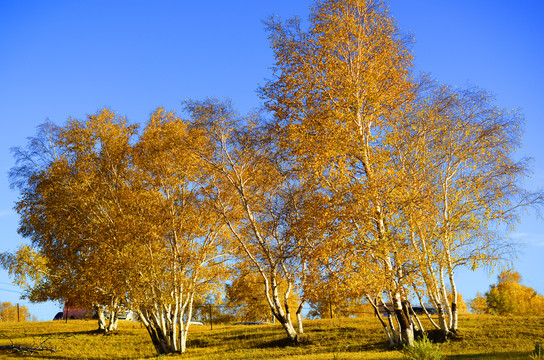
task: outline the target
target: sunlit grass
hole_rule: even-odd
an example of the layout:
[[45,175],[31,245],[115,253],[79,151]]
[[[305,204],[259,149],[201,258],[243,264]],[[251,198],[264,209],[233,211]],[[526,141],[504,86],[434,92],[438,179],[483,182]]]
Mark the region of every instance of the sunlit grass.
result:
[[[35,358],[70,359],[106,359],[147,358],[154,355],[154,350],[145,330],[141,329],[139,324],[130,322],[120,322],[120,330],[113,334],[104,336],[95,332],[97,325],[96,321],[71,320],[66,323],[62,321],[16,323],[0,323],[0,345],[16,345],[28,347],[37,347],[41,344],[46,348],[56,350],[57,352],[42,351],[37,355],[31,356]],[[22,357],[4,352],[3,358],[12,359]]]
[[[264,360],[271,359],[301,360],[306,359],[326,360],[385,359],[402,359],[402,352],[388,349],[384,334],[377,320],[373,318],[353,319],[316,320],[305,322],[305,334],[298,346],[286,345],[284,332],[278,325],[260,326],[250,326],[214,325],[213,331],[206,326],[192,326],[187,351],[183,356],[167,356],[171,358],[223,360],[254,359]],[[66,323],[61,321],[20,323],[0,323],[0,345],[15,345],[35,347],[43,342],[43,346],[58,351],[54,353],[44,351],[30,357],[50,359],[149,359],[156,358],[155,352],[147,333],[138,323],[120,321],[119,331],[107,336],[95,333],[96,321],[73,320]],[[506,317],[475,315],[466,315],[461,318],[461,338],[440,344],[440,348],[446,359],[528,359],[535,343],[544,339],[544,317]],[[2,352],[0,359],[20,359],[29,355]]]

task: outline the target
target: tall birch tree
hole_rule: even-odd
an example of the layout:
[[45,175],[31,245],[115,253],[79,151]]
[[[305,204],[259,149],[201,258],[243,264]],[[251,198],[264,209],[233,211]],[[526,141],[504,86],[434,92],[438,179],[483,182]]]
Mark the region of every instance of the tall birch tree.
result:
[[[274,145],[276,141],[269,131],[261,127],[251,118],[241,119],[234,111],[229,103],[209,100],[187,102],[186,108],[191,116],[191,127],[195,134],[194,151],[207,165],[208,177],[204,180],[208,196],[213,202],[216,210],[230,230],[235,240],[236,252],[246,258],[257,271],[263,281],[263,292],[273,315],[284,328],[289,339],[296,342],[303,330],[301,313],[304,300],[303,295],[297,309],[291,309],[290,300],[296,290],[301,296],[300,285],[304,277],[304,262],[300,258],[296,242],[298,238],[290,231],[292,222],[297,220],[297,204],[300,193],[297,192],[296,181],[290,181],[291,174],[283,161],[275,155]],[[293,312],[297,314],[298,328],[293,325],[291,318]],[[287,285],[281,290],[280,285],[283,280]]]
[[310,16],[310,30],[302,31],[297,20],[290,20],[284,24],[273,20],[268,23],[270,37],[276,60],[275,78],[261,90],[267,106],[284,132],[285,145],[311,179],[324,188],[327,196],[341,199],[335,202],[345,205],[346,223],[350,226],[349,237],[353,250],[366,255],[382,269],[383,277],[380,281],[390,300],[401,327],[395,342],[412,343],[413,329],[403,305],[407,297],[404,245],[407,240],[397,237],[401,234],[394,231],[395,207],[395,196],[390,185],[392,174],[388,171],[390,158],[383,139],[386,132],[395,127],[396,115],[413,96],[413,88],[411,80],[411,56],[407,47],[409,40],[401,34],[381,1],[351,0],[317,1]]
[[[505,237],[500,225],[504,228],[515,224],[520,209],[542,204],[542,194],[528,192],[519,187],[528,171],[527,159],[515,160],[512,152],[519,148],[523,121],[518,112],[501,109],[493,105],[491,96],[478,88],[455,89],[429,82],[411,111],[407,112],[402,127],[398,127],[395,134],[389,137],[395,158],[396,170],[399,175],[399,188],[404,189],[399,196],[407,201],[401,215],[405,220],[428,297],[437,310],[440,328],[445,336],[458,330],[458,294],[454,276],[455,269],[462,266],[476,268],[484,264],[494,266],[512,250],[512,244]],[[451,297],[447,293],[447,287],[451,288]]]
[[[39,259],[45,259],[45,266],[35,280],[30,292],[30,299],[35,301],[56,300],[65,302],[71,306],[89,307],[107,304],[114,315],[123,299],[122,280],[116,275],[120,267],[115,256],[109,256],[115,249],[105,240],[115,233],[111,199],[116,196],[126,165],[125,154],[130,137],[134,134],[134,130],[112,112],[105,109],[95,115],[91,115],[84,121],[70,119],[65,127],[60,128],[49,124],[39,130],[39,136],[30,140],[28,149],[17,149],[15,153],[18,162],[12,171],[12,179],[22,192],[16,208],[21,217],[19,233],[30,238]],[[108,325],[99,320],[99,328],[106,331],[113,330],[116,325],[116,316],[112,316]],[[101,191],[110,194],[109,200],[99,195]],[[26,264],[19,261],[18,266]]]
[[224,264],[224,243],[228,236],[227,229],[215,212],[211,210],[209,203],[203,195],[199,180],[202,166],[197,158],[189,150],[186,123],[172,113],[159,108],[152,116],[135,148],[134,166],[139,178],[135,179],[130,223],[134,245],[131,249],[131,258],[138,266],[132,268],[129,294],[132,304],[136,307],[158,353],[165,354],[185,351],[195,298],[204,296],[215,287],[220,286],[220,282],[226,275]]

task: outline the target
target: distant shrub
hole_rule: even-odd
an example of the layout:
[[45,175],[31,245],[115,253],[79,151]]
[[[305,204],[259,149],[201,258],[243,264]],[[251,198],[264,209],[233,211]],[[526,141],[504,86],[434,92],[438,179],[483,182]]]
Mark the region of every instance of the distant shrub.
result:
[[17,305],[13,305],[9,302],[0,303],[0,322],[9,322],[26,321],[30,318],[30,314],[26,306],[22,306],[18,307]]
[[482,296],[479,292],[476,298],[472,300],[471,305],[472,311],[476,313],[486,313],[502,315],[544,315],[544,296],[539,294],[533,289],[527,286],[521,285],[521,275],[512,269],[501,272],[498,278],[498,283],[490,286],[490,290]]
[[404,360],[439,360],[443,359],[443,355],[440,350],[438,345],[433,344],[425,335],[422,339],[414,342],[413,346],[406,346],[404,349]]

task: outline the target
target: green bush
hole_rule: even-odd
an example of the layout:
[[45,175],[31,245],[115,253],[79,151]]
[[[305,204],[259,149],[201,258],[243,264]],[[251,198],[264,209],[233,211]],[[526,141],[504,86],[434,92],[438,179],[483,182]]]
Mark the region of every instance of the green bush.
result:
[[425,335],[422,339],[414,342],[413,346],[406,346],[404,349],[404,359],[409,360],[440,360],[444,357],[438,346],[433,344]]

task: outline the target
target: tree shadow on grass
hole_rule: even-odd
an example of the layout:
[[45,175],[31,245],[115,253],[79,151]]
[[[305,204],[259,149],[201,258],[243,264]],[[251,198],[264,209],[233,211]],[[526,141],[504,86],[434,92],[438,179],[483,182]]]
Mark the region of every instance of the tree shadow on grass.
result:
[[[436,329],[426,330],[425,334],[429,340],[433,343],[456,342],[461,342],[465,340],[465,336],[459,332],[455,333],[451,333],[446,337],[441,330]],[[416,340],[421,339],[424,334],[420,332],[416,332]]]
[[450,360],[459,359],[457,360],[470,359],[479,359],[483,360],[502,359],[529,359],[529,355],[528,352],[518,351],[512,351],[508,352],[492,353],[480,354],[482,353],[476,354],[471,354],[449,355],[445,356],[445,359]]
[[212,346],[215,342],[216,341],[211,341],[207,339],[201,338],[196,338],[194,339],[188,339],[187,342],[187,348],[206,348]]
[[263,337],[263,333],[252,332],[249,332],[245,333],[241,333],[228,336],[225,337],[221,340],[226,341],[232,341],[249,340],[258,339]]
[[270,348],[282,348],[299,346],[303,346],[304,342],[304,340],[302,339],[298,341],[293,341],[288,338],[283,338],[270,341],[263,342],[258,344],[253,347],[256,348],[263,349]]
[[23,340],[26,341],[30,338],[52,338],[61,339],[73,337],[79,335],[102,335],[113,336],[118,334],[118,331],[107,333],[97,330],[81,331],[75,331],[67,330],[65,331],[46,332],[42,333],[24,334],[15,335],[15,336],[8,334],[1,334],[0,339],[6,340],[10,340],[14,342]]
[[[378,343],[356,344],[336,345],[329,348],[323,346],[323,352],[339,351],[346,352],[354,352],[377,351],[387,351],[392,350],[387,342],[376,342]],[[316,342],[312,340],[310,336],[302,335],[296,343],[287,338],[276,339],[271,341],[262,342],[254,346],[253,348],[263,349],[270,348],[306,347],[309,347],[316,344]]]
[[[123,360],[130,359],[157,359],[158,357],[154,352],[153,354],[147,355],[141,356],[143,355],[139,355],[132,357],[116,357],[112,359],[115,359]],[[45,356],[43,358],[48,359],[67,360],[66,355],[54,355],[56,354],[49,355],[49,354]],[[97,355],[96,357],[90,357],[86,356],[85,359],[88,360],[103,360],[105,356],[101,356]],[[36,355],[30,355],[28,356],[35,359],[38,358],[42,358],[42,357],[36,357]]]
[[[334,332],[337,333],[351,333],[356,332],[361,330],[355,327],[337,327],[339,328],[334,328]],[[330,333],[332,329],[328,328],[311,328],[307,330],[305,328],[305,333],[321,333],[325,332],[326,333]]]

